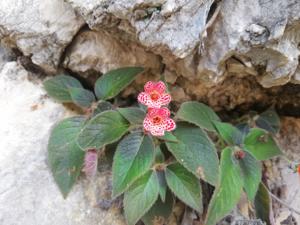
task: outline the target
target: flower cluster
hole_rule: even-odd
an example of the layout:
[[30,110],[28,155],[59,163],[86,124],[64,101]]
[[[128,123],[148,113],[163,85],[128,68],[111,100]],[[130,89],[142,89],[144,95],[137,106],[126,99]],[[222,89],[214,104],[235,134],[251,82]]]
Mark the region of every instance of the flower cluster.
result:
[[148,111],[143,123],[144,129],[149,132],[154,136],[163,136],[165,131],[171,131],[175,129],[176,125],[173,119],[170,118],[170,112],[168,108],[161,106],[165,106],[169,104],[171,100],[170,94],[166,93],[166,88],[165,84],[161,81],[157,82],[148,81],[144,87],[144,92],[141,92],[138,96],[138,101],[142,104],[146,105],[148,107]]

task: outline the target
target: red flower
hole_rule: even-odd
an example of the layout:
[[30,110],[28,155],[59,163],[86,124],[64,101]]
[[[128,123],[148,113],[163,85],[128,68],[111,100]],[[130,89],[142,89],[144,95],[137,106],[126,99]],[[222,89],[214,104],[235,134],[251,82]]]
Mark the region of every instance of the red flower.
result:
[[145,85],[144,88],[144,92],[141,92],[138,96],[138,100],[140,103],[145,105],[151,108],[159,108],[164,105],[168,105],[169,104],[171,100],[171,96],[167,93],[165,93],[166,89],[166,88],[165,84],[161,81],[157,82],[148,81]]
[[297,167],[297,172],[300,176],[300,163]]
[[146,116],[143,123],[144,129],[149,132],[154,136],[163,136],[165,131],[171,131],[175,129],[176,125],[174,121],[170,117],[169,119],[170,114],[170,110],[164,107],[162,108],[149,108]]

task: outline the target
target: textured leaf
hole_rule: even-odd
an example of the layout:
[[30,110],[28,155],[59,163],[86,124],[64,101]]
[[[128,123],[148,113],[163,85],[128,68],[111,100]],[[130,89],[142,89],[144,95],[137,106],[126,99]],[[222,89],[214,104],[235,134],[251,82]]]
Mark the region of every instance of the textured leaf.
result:
[[97,171],[98,161],[98,157],[97,150],[93,149],[86,151],[84,159],[84,165],[83,170],[88,178],[91,178],[95,176]]
[[70,88],[69,91],[72,101],[73,102],[77,105],[81,107],[87,108],[91,106],[91,104],[95,101],[95,97],[93,93],[85,89],[81,88]]
[[267,225],[273,225],[275,224],[274,219],[272,208],[272,200],[265,185],[262,183],[260,183],[257,194],[256,195],[254,203],[255,207],[256,214],[257,218],[261,219],[262,221],[267,223]]
[[156,137],[159,138],[161,140],[169,142],[177,143],[180,141],[170,132],[165,132],[165,135],[164,136],[160,136]]
[[58,101],[63,102],[72,102],[72,99],[70,94],[69,91],[70,88],[83,88],[80,82],[76,79],[70,76],[63,75],[59,75],[54,77],[47,80],[43,83],[44,87],[47,92],[48,95]]
[[246,152],[245,153],[245,157],[242,159],[238,160],[240,165],[241,170],[243,175],[244,183],[244,188],[247,194],[249,199],[252,201],[254,200],[260,181],[261,183],[262,172],[261,163],[254,158],[250,153]]
[[213,121],[214,124],[218,133],[222,138],[224,140],[230,145],[238,145],[242,143],[241,141],[242,139],[242,134],[239,129],[231,125],[232,124],[217,121]]
[[121,138],[127,131],[129,127],[128,122],[122,117],[120,113],[116,111],[109,110],[101,113],[97,115],[88,122],[83,128],[79,134],[77,140],[79,145],[83,150],[92,149],[99,149],[106,145],[114,142]]
[[139,133],[133,133],[126,136],[119,144],[116,151],[114,156],[113,167],[113,197],[116,197],[124,192],[135,180],[148,171],[154,160],[154,144],[152,140],[149,136],[145,136]]
[[280,149],[277,145],[276,143],[270,135],[270,134],[263,130],[258,128],[253,128],[248,134],[245,139],[244,142],[245,150],[249,151],[256,159],[261,160],[265,160],[278,155],[282,154]]
[[103,75],[96,81],[95,88],[95,92],[98,99],[105,100],[115,97],[117,95],[127,86],[134,80],[137,75],[143,71],[143,68],[139,67],[124,67],[126,68],[122,68],[110,71],[107,73]]
[[179,142],[177,143],[169,142],[165,142],[169,150],[175,157],[179,163],[180,163],[199,178],[201,178],[206,181],[212,185],[216,185],[218,180],[218,157],[214,146],[207,135],[198,127],[189,124],[183,123],[178,123],[176,129],[173,133],[176,137]]
[[270,109],[260,114],[256,121],[256,125],[261,128],[270,132],[274,134],[278,133],[280,128],[280,119],[276,112],[274,110]]
[[132,124],[134,125],[143,124],[143,121],[146,115],[146,114],[142,109],[135,107],[130,107],[128,108],[119,108],[118,110],[122,115],[125,118]]
[[220,182],[218,186],[215,190],[212,198],[209,205],[206,221],[205,225],[214,225],[221,219],[229,213],[235,206],[238,202],[242,193],[243,181],[241,173],[239,166],[235,160],[232,156],[233,152],[231,148],[228,147],[223,150],[221,155],[220,170]]
[[167,189],[167,185],[165,177],[164,171],[156,171],[157,176],[159,184],[159,194],[162,201],[165,202],[166,195]]
[[199,212],[203,211],[202,210],[202,196],[200,182],[196,176],[195,176],[181,165],[179,163],[175,163],[170,165],[166,168],[166,179],[168,186],[177,197],[192,208]]
[[145,225],[150,225],[167,224],[167,221],[170,216],[171,215],[174,203],[174,199],[171,193],[167,191],[166,200],[164,203],[161,199],[158,199],[156,202],[148,212],[142,217],[142,221],[143,221]]
[[165,161],[165,157],[162,151],[161,152],[161,148],[158,146],[157,148],[156,146],[155,153],[155,162],[158,163],[163,163]]
[[135,225],[138,221],[140,219],[146,214],[156,201],[158,197],[159,193],[159,186],[157,178],[155,172],[150,171],[141,177],[131,186],[129,190],[125,192],[124,199],[124,208],[125,216],[128,225]]
[[105,101],[99,101],[96,106],[96,108],[95,108],[93,113],[93,117],[105,111],[111,110],[113,109],[113,105],[109,102]]
[[209,131],[215,131],[215,127],[214,126],[213,121],[219,121],[220,119],[212,109],[206,105],[202,103],[196,102],[190,101],[192,102],[186,102],[181,105],[179,110],[177,113],[176,117],[183,120],[194,124]]
[[55,180],[58,186],[64,197],[66,197],[71,189],[80,173],[84,158],[84,153],[77,145],[75,140],[77,136],[85,121],[85,117],[72,117],[64,120],[60,122],[53,128],[48,144],[48,157],[51,170]]

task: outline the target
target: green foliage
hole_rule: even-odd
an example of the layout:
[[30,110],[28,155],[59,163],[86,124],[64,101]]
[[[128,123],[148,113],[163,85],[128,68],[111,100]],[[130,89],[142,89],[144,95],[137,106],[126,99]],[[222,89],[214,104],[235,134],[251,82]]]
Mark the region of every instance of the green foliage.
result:
[[253,201],[257,191],[259,184],[261,181],[262,173],[261,169],[262,170],[260,162],[255,159],[250,153],[246,152],[245,151],[245,156],[244,158],[239,160],[239,163],[243,177],[244,181],[244,188],[247,194],[248,198],[252,201]]
[[[195,101],[182,103],[175,117],[177,128],[171,132],[165,131],[165,136],[151,136],[146,132],[142,132],[143,122],[148,109],[140,107],[117,107],[127,101],[119,100],[108,102],[126,88],[143,69],[138,67],[127,67],[108,72],[98,79],[95,85],[95,92],[99,101],[97,103],[93,93],[83,88],[79,81],[70,76],[62,75],[54,77],[44,82],[45,89],[50,96],[61,102],[71,102],[85,109],[86,115],[66,119],[57,124],[53,129],[49,141],[48,147],[49,163],[55,180],[64,197],[68,194],[78,177],[83,166],[86,151],[95,154],[93,162],[95,166],[98,154],[95,150],[101,150],[110,156],[112,163],[113,191],[112,196],[116,198],[124,193],[124,211],[128,225],[135,225],[140,219],[147,225],[166,223],[171,213],[176,197],[192,209],[197,214],[207,211],[205,225],[214,225],[234,208],[239,200],[244,189],[250,201],[255,204],[257,217],[272,225],[272,210],[270,197],[267,188],[261,183],[262,175],[261,161],[281,154],[281,151],[272,136],[279,131],[280,121],[276,112],[270,109],[259,115],[246,115],[238,119],[238,124],[234,126],[229,123],[222,122],[215,112],[206,105]],[[215,186],[214,193],[209,203],[208,209],[202,209],[202,186],[206,197],[211,195],[206,193],[210,186],[203,182]],[[156,123],[160,123],[161,119],[158,114]],[[168,123],[161,125],[167,130]],[[220,163],[218,153],[220,153]]]
[[122,115],[125,118],[133,125],[139,125],[143,124],[143,121],[146,115],[145,111],[137,107],[130,107],[126,108],[118,108],[118,110]]
[[113,169],[113,198],[123,193],[135,180],[148,171],[153,162],[154,158],[154,145],[152,140],[149,136],[145,136],[140,133],[132,133],[125,137],[119,144],[116,151],[114,156]]
[[181,106],[179,110],[176,115],[176,117],[183,120],[194,124],[200,127],[209,131],[215,131],[215,127],[213,123],[213,121],[219,121],[220,119],[212,109],[206,105],[202,103],[196,102],[186,102],[181,105]]
[[269,194],[266,186],[262,183],[260,183],[259,186],[258,191],[255,197],[254,205],[257,218],[261,219],[262,221],[267,223],[267,225],[271,225],[274,224],[274,221],[272,209],[272,200]]
[[210,202],[205,225],[214,225],[222,218],[232,210],[238,202],[240,198],[242,192],[243,182],[239,165],[233,157],[233,149],[227,146],[222,152],[220,166],[220,181],[214,192],[213,196]]
[[218,134],[222,137],[222,139],[226,141],[228,145],[237,145],[241,144],[242,139],[243,139],[241,131],[239,129],[228,123],[221,122],[217,121],[214,121],[213,124],[214,124]]
[[259,115],[255,122],[257,126],[261,128],[274,134],[278,133],[278,132],[280,128],[280,119],[276,112],[274,110],[270,109],[266,111]]
[[83,150],[92,149],[99,149],[103,147],[108,144],[112,143],[120,139],[127,131],[129,127],[128,123],[125,119],[118,111],[109,110],[101,113],[92,118],[83,128],[80,132],[77,140],[79,145]]
[[124,199],[124,206],[125,216],[128,225],[133,225],[146,214],[156,201],[158,197],[159,193],[159,185],[158,180],[156,175],[154,171],[150,171],[141,177],[131,186],[129,190],[125,192]]
[[265,160],[278,155],[282,154],[280,149],[272,137],[269,133],[261,129],[257,128],[252,128],[246,137],[244,142],[245,150],[249,151],[256,159],[261,160]]
[[167,224],[167,220],[170,216],[171,215],[174,203],[174,199],[171,193],[169,192],[167,192],[165,201],[163,201],[160,199],[158,199],[149,211],[142,217],[142,221],[143,221],[145,225],[150,225]]
[[81,168],[83,164],[84,156],[84,152],[77,146],[76,141],[76,137],[80,131],[85,122],[85,118],[79,116],[66,119],[58,123],[53,129],[49,140],[48,147],[48,158],[50,167],[55,180],[58,186],[64,197],[66,197],[74,184],[80,173]]
[[63,102],[72,102],[72,98],[70,93],[69,90],[71,88],[83,88],[80,82],[76,79],[70,76],[63,75],[59,75],[54,77],[47,80],[43,83],[48,95],[58,101]]
[[110,71],[107,73],[101,76],[97,81],[95,85],[95,92],[98,99],[105,100],[110,99],[116,96],[117,95],[126,87],[132,82],[137,75],[143,71],[143,68],[139,67],[125,67],[127,68],[122,68]]
[[93,102],[95,101],[95,97],[93,93],[85,89],[81,88],[70,88],[69,91],[72,101],[77,105],[81,107],[86,108],[90,107]]
[[195,176],[190,172],[178,163],[176,163],[169,165],[166,169],[166,179],[168,186],[177,197],[192,208],[199,212],[202,212],[202,196],[200,182],[196,176]]
[[206,181],[212,185],[216,185],[218,180],[218,159],[215,147],[205,132],[198,127],[189,124],[183,123],[178,123],[176,129],[173,133],[176,137],[179,142],[165,142],[170,152],[174,155],[178,162],[199,178],[201,178]]

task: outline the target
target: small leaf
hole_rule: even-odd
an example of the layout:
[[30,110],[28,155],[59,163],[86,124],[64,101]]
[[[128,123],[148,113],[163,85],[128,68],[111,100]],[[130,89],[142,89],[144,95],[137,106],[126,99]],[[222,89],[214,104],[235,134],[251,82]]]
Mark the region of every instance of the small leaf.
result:
[[245,139],[244,142],[245,150],[249,151],[256,159],[261,160],[265,160],[278,155],[282,154],[281,150],[280,149],[277,145],[276,143],[270,135],[270,134],[263,130],[258,128],[253,128],[248,134]]
[[129,127],[128,122],[122,117],[120,113],[116,111],[109,110],[101,113],[92,118],[83,128],[79,134],[77,140],[79,145],[83,150],[92,149],[99,149],[106,145],[114,142],[121,138],[127,131]]
[[105,101],[99,101],[97,104],[95,110],[94,108],[93,117],[94,117],[98,114],[99,114],[105,111],[111,110],[113,109],[113,105],[109,102]]
[[158,163],[163,163],[165,161],[165,157],[159,146],[157,148],[156,146],[155,153],[155,162]]
[[119,108],[118,110],[122,115],[125,118],[132,124],[135,125],[143,124],[143,121],[146,115],[146,114],[142,109],[135,107],[130,107],[128,108]]
[[90,107],[93,102],[95,101],[95,97],[93,93],[85,89],[81,88],[69,88],[69,92],[73,103],[74,102],[77,105],[81,107],[86,108]]
[[127,221],[128,225],[135,225],[138,221],[140,219],[146,214],[156,201],[158,197],[159,193],[159,186],[156,174],[151,170],[141,177],[131,186],[129,190],[125,192],[124,199],[124,205],[125,217]]
[[95,88],[95,92],[98,99],[105,100],[110,99],[116,96],[117,95],[134,80],[137,75],[143,71],[143,68],[139,67],[124,67],[126,68],[122,68],[110,71],[107,73],[103,75],[96,81]]
[[206,221],[205,225],[214,225],[221,219],[229,213],[235,206],[238,202],[242,193],[243,181],[240,170],[239,166],[235,161],[235,160],[232,156],[233,150],[229,147],[222,150],[220,166],[220,182],[218,186],[215,190],[212,198],[209,205],[208,210]]
[[98,157],[97,150],[93,149],[86,151],[84,159],[84,165],[83,170],[88,178],[91,178],[95,176],[97,171],[98,161]]
[[161,140],[169,142],[177,143],[180,141],[170,132],[165,132],[165,135],[163,136],[158,136],[157,138]]
[[195,176],[178,163],[176,163],[169,165],[166,169],[166,179],[168,186],[177,197],[192,208],[199,212],[202,212],[202,196],[200,182],[196,176]]
[[163,202],[162,200],[158,199],[156,202],[148,212],[142,217],[142,221],[143,221],[145,225],[150,225],[167,224],[167,221],[170,216],[171,215],[174,203],[174,199],[171,193],[169,192],[167,192],[166,199],[167,200]]
[[60,122],[53,128],[48,144],[48,157],[51,170],[55,180],[58,186],[64,197],[68,197],[67,196],[79,175],[82,167],[85,153],[77,146],[76,141],[76,137],[80,131],[85,122],[85,118],[80,116],[66,119]]
[[246,152],[245,153],[245,157],[239,160],[238,161],[240,166],[244,181],[244,188],[247,194],[248,198],[252,201],[254,200],[260,181],[261,183],[262,172],[261,163],[254,158],[250,153]]
[[113,167],[113,197],[116,197],[123,193],[135,180],[148,171],[154,160],[154,144],[152,140],[149,136],[145,136],[139,133],[131,133],[124,138],[119,144],[116,151],[114,156]]
[[275,110],[270,109],[259,115],[259,116],[256,121],[255,120],[257,126],[261,128],[274,134],[278,133],[280,129],[280,119]]
[[219,170],[218,161],[218,157],[214,146],[209,138],[204,131],[200,128],[190,124],[182,123],[178,123],[176,129],[173,133],[176,137],[179,143],[165,142],[169,150],[175,157],[179,163],[180,163],[196,176],[206,181],[212,185],[216,185],[218,180],[218,168]]
[[216,114],[211,108],[206,105],[202,103],[196,102],[190,101],[192,102],[186,102],[181,105],[179,110],[177,113],[176,117],[183,120],[194,124],[209,131],[215,131],[215,127],[214,126],[213,121],[220,121],[219,117]]
[[164,171],[156,171],[157,176],[159,183],[159,194],[162,201],[165,202],[166,195],[167,189],[167,185],[165,177]]
[[224,140],[230,145],[238,145],[242,143],[242,134],[239,130],[239,129],[231,125],[232,124],[217,121],[213,121],[213,123],[215,126],[218,133],[222,138]]
[[44,87],[47,92],[48,95],[58,101],[63,102],[72,102],[72,99],[70,94],[69,91],[70,88],[83,88],[80,82],[76,79],[70,76],[63,75],[59,75],[54,77],[47,80],[43,83]]
[[274,219],[272,208],[272,200],[265,185],[262,183],[260,183],[257,194],[256,195],[254,203],[255,207],[256,214],[257,218],[261,219],[262,221],[268,223],[266,224],[271,225],[275,224]]

